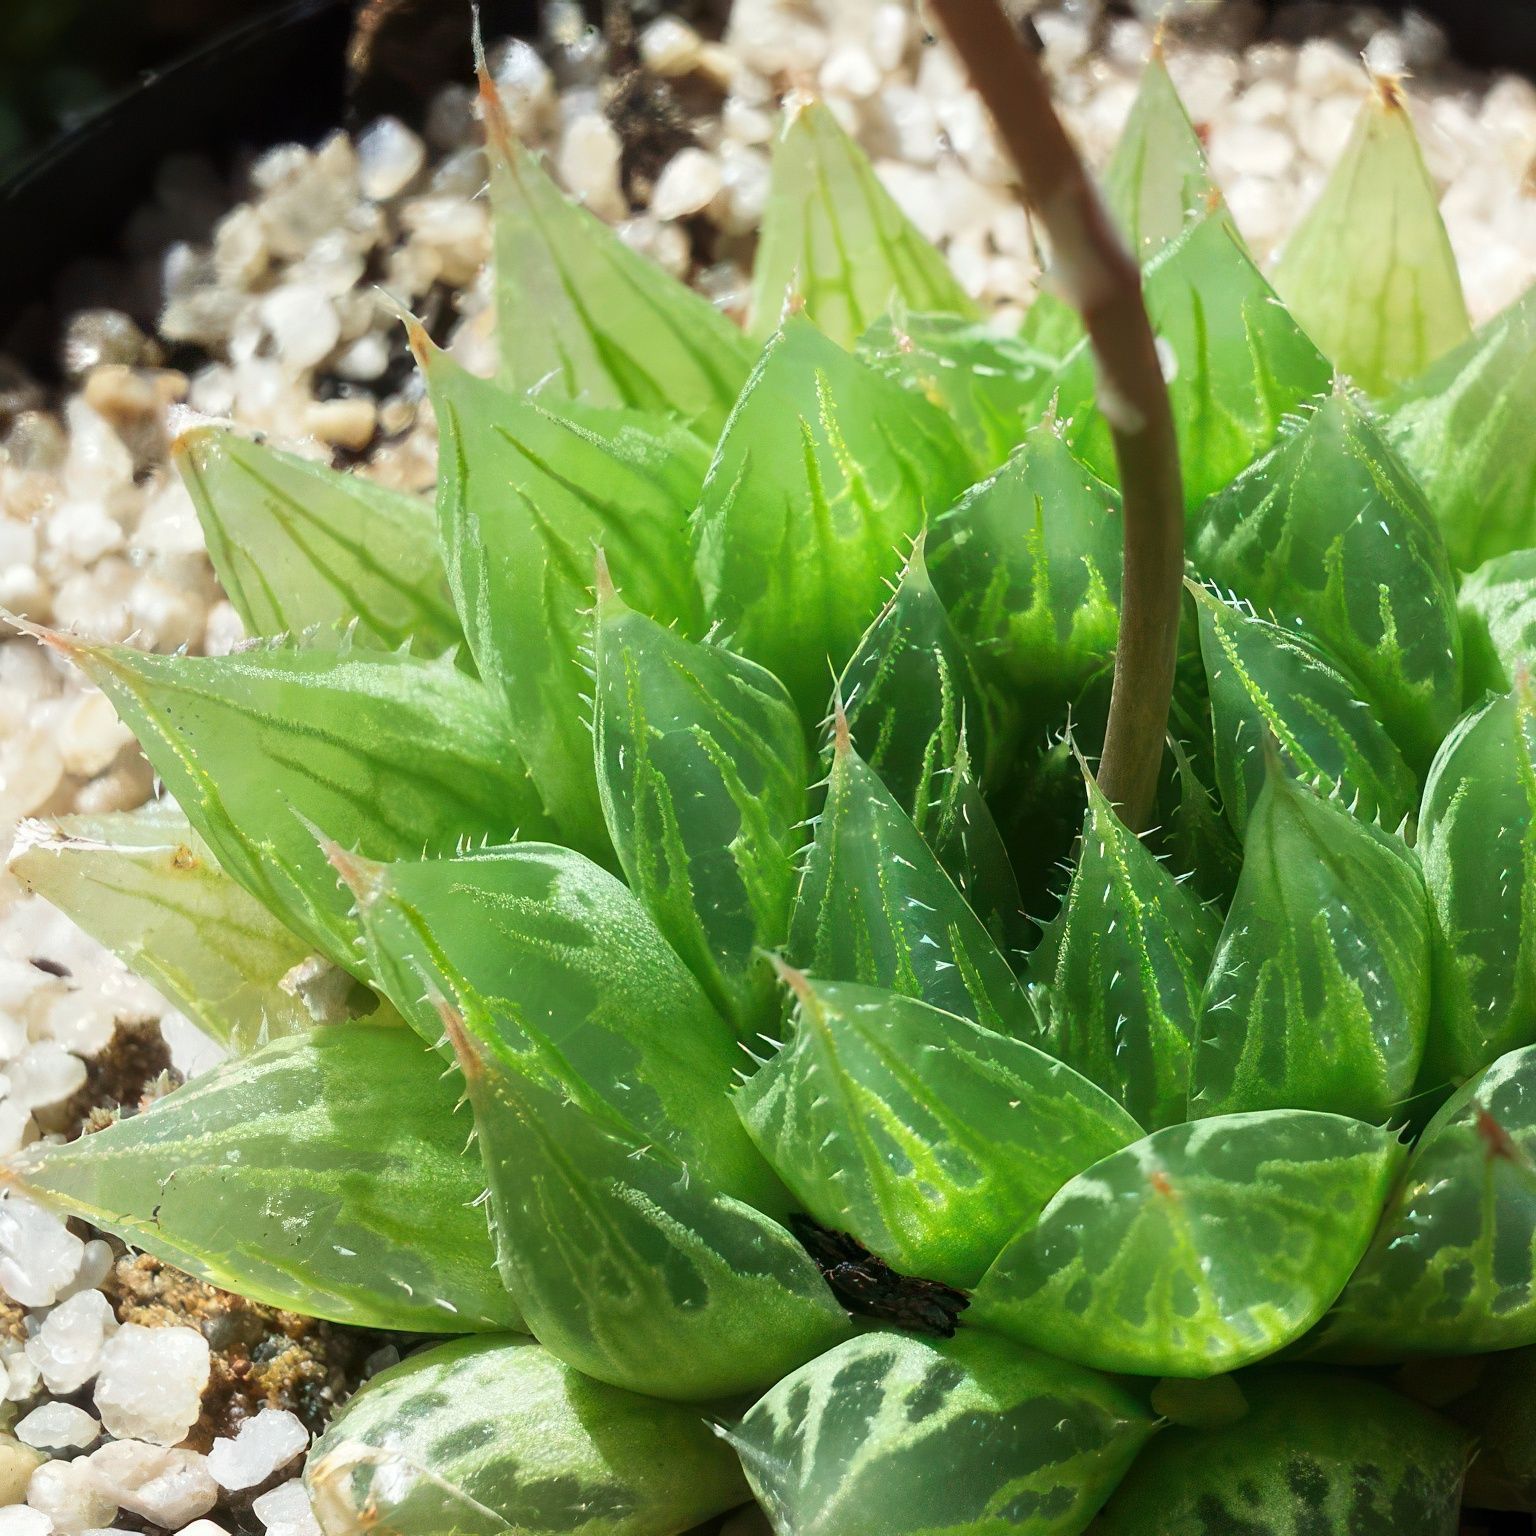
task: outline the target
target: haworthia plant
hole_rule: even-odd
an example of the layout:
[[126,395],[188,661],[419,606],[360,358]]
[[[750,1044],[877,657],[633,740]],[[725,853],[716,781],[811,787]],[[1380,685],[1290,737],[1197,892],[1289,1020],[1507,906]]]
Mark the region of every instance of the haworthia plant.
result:
[[[441,1344],[388,1369],[334,1419],[311,1452],[305,1475],[316,1509],[328,1530],[427,1529],[493,1536],[512,1529],[530,1536],[645,1536],[662,1529],[680,1530],[741,1503],[747,1493],[738,1461],[694,1408],[658,1402],[591,1380],[527,1337],[499,1336]],[[532,1458],[519,1447],[538,1445]]]
[[423,654],[436,654],[462,642],[462,632],[449,597],[442,557],[429,513],[418,499],[206,426],[187,433],[175,444],[177,461],[206,531],[210,555],[219,579],[251,635],[315,632],[337,636],[345,625],[357,641],[389,649],[408,643]]
[[[72,1141],[48,1137],[0,1159],[0,1184],[255,1301],[432,1342],[362,1387],[315,1445],[305,1476],[323,1536],[1009,1536],[1453,1536],[1464,1498],[1536,1506],[1527,1355],[1536,1348],[1536,757],[1531,298],[1458,347],[1454,279],[1401,105],[1378,101],[1272,290],[1243,247],[1162,62],[1153,62],[1110,170],[1107,202],[1142,262],[1183,463],[1187,573],[1166,754],[1146,828],[1099,759],[1120,635],[1124,535],[1111,430],[1133,440],[1138,413],[1099,378],[1076,315],[1045,298],[1012,336],[975,311],[825,107],[798,105],[778,138],[750,333],[560,195],[484,83],[500,373],[478,379],[409,327],[440,438],[435,505],[203,428],[181,451],[207,541],[252,641],[229,656],[162,656],[23,626],[100,686],[141,741],[168,797],[147,812],[27,827],[16,873],[107,943],[231,1053],[213,1071]],[[1370,410],[1334,366],[1374,393],[1415,374]]]
[[[134,1115],[78,1141],[22,1157],[6,1174],[7,1181],[135,1244],[147,1244],[187,1271],[266,1303],[342,1322],[417,1332],[478,1331],[521,1327],[518,1309],[491,1273],[492,1245],[479,1199],[484,1180],[463,1154],[465,1124],[452,1115],[459,1090],[440,1079],[418,1038],[399,1026],[348,1023],[277,1041],[194,1080],[154,1114]],[[429,1245],[417,1240],[428,1222],[434,1235]]]
[[54,824],[23,824],[10,866],[26,888],[43,895],[119,956],[213,1038],[241,1055],[272,1039],[302,1031],[314,1022],[296,987],[284,985],[284,979],[307,959],[309,947],[257,900],[221,870],[208,847],[181,816],[155,808],[144,812],[64,817]]
[[1418,488],[1360,407],[1337,391],[1203,509],[1191,549],[1202,573],[1244,596],[1275,623],[1324,647],[1356,682],[1411,764],[1422,770],[1461,710],[1460,640],[1453,584],[1439,529]]
[[846,135],[827,104],[807,99],[787,110],[773,159],[771,183],[753,275],[752,331],[764,338],[777,328],[787,308],[801,306],[822,333],[842,346],[851,348],[867,327],[901,303],[917,311],[976,317],[975,307],[938,251],[914,228],[880,182],[863,151]]
[[1070,1180],[999,1258],[976,1289],[974,1319],[1028,1344],[1112,1371],[1198,1377],[1228,1371],[1262,1358],[1300,1337],[1323,1316],[1361,1259],[1402,1157],[1393,1134],[1340,1116],[1288,1109],[1217,1117],[1167,1128],[1109,1157]]
[[1163,1536],[1207,1536],[1218,1530],[1251,1536],[1457,1536],[1461,1486],[1472,1450],[1468,1437],[1445,1418],[1375,1383],[1321,1372],[1277,1371],[1255,1375],[1243,1388],[1244,1413],[1233,1422],[1210,1428],[1176,1427],[1159,1436],[1114,1495],[1094,1529],[1106,1536],[1147,1536],[1151,1511]]
[[1525,406],[1536,378],[1536,292],[1532,291],[1396,392],[1387,400],[1387,431],[1394,446],[1422,486],[1441,525],[1452,561],[1465,571],[1492,557],[1517,551],[1536,543],[1536,517],[1532,510],[1532,487],[1536,480],[1536,448],[1527,429]]
[[[967,1333],[944,1344],[879,1332],[846,1343],[782,1381],[756,1404],[730,1437],[742,1458],[749,1480],[777,1529],[812,1536],[1001,1536],[1004,1531],[1053,1536],[1082,1529],[1152,1431],[1152,1420],[1134,1398],[1106,1380],[1060,1361]],[[945,1469],[942,1478],[926,1474],[933,1466]]]
[[1272,752],[1263,788],[1248,820],[1241,874],[1207,979],[1190,1079],[1189,1114],[1196,1116],[1288,1107],[1324,1110],[1385,1122],[1411,1097],[1427,1039],[1431,990],[1429,906],[1417,860],[1404,843],[1290,779]]
[[[1023,1214],[1037,1212],[1070,1176],[1141,1136],[1141,1127],[1091,1082],[1045,1052],[908,997],[855,983],[819,982],[785,968],[797,1000],[791,1042],[742,1085],[737,1106],[758,1147],[806,1209],[826,1226],[849,1232],[898,1268],[959,1285],[974,1284],[1012,1234]],[[920,1203],[903,1197],[913,1179],[924,1195]],[[965,1104],[963,1119],[948,1107]]]
[[1353,133],[1320,196],[1288,240],[1274,273],[1275,288],[1322,350],[1366,391],[1380,395],[1415,375],[1466,338],[1470,327],[1455,257],[1439,212],[1438,194],[1423,161],[1398,81],[1379,76],[1356,121]]

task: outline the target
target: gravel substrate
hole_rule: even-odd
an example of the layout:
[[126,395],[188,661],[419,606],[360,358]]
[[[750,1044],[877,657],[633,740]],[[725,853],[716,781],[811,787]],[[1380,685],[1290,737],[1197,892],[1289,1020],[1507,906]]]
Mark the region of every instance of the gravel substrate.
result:
[[[409,304],[470,368],[491,369],[485,169],[467,81],[441,92],[420,136],[391,118],[312,150],[289,145],[262,153],[230,188],[197,162],[167,163],[158,202],[135,221],[126,262],[64,275],[79,310],[60,341],[69,390],[52,398],[0,357],[0,607],[97,638],[223,654],[242,639],[240,623],[214,582],[191,503],[167,460],[171,438],[194,420],[214,417],[396,487],[425,491],[435,478],[435,434],[391,307]],[[778,103],[788,89],[819,91],[870,152],[886,185],[1004,327],[1016,324],[1039,278],[1029,229],[983,115],[945,46],[926,40],[909,5],[861,0],[737,0],[725,39],[707,39],[674,15],[643,24],[630,49],[612,53],[569,3],[547,5],[541,40],[494,47],[492,66],[517,131],[546,150],[560,180],[643,250],[735,314],[743,307]],[[128,1530],[315,1532],[296,1474],[309,1439],[336,1400],[395,1354],[384,1340],[239,1302],[13,1198],[0,1196],[0,1536]],[[1468,77],[1443,61],[1440,37],[1424,22],[1296,5],[1262,41],[1245,0],[1227,0],[1200,31],[1173,30],[1166,54],[1239,223],[1258,256],[1269,256],[1322,181],[1369,87],[1360,52],[1378,69],[1412,71],[1411,102],[1477,320],[1505,306],[1536,277],[1536,90],[1520,79]],[[116,1104],[131,1112],[219,1054],[148,988],[46,906],[0,873],[0,1156],[42,1136],[80,1135]],[[152,793],[151,773],[106,703],[28,640],[0,640],[0,837],[26,818],[133,808]],[[1108,156],[1152,42],[1147,26],[1080,1],[1035,12],[1065,112],[1094,162]],[[153,335],[107,304],[145,304],[161,318]]]

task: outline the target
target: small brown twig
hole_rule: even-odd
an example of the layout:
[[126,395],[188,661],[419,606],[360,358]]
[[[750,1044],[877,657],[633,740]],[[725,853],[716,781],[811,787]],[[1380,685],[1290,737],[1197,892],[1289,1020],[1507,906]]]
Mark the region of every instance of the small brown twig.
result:
[[1099,785],[1129,827],[1145,830],[1151,818],[1164,747],[1174,676],[1183,573],[1183,489],[1170,402],[1143,296],[1139,266],[1110,220],[1091,177],[1053,109],[1049,87],[1038,60],[994,0],[928,0],[928,8],[943,26],[992,116],[1020,177],[1022,196],[1049,235],[1055,278],[1081,315],[1098,365],[1098,399],[1112,436],[1120,476],[1124,521],[1124,559],[1119,640]]

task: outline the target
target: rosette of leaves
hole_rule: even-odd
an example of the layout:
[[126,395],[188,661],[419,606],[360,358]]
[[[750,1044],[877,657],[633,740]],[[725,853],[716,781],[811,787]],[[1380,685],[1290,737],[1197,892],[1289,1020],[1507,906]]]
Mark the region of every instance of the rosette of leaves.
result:
[[[751,339],[560,196],[487,99],[503,374],[491,383],[413,334],[443,442],[435,507],[207,429],[185,438],[181,458],[224,584],[258,641],[230,657],[159,656],[36,630],[107,694],[141,741],[167,793],[154,812],[31,828],[14,867],[231,1049],[224,1064],[107,1130],[12,1157],[5,1183],[238,1292],[326,1318],[440,1338],[366,1386],[315,1447],[306,1476],[325,1530],[668,1536],[720,1518],[793,1536],[1207,1532],[1452,1533],[1480,1421],[1435,1384],[1439,1358],[1536,1345],[1536,560],[1529,438],[1510,438],[1536,350],[1520,309],[1452,353],[1466,319],[1400,98],[1378,92],[1311,234],[1292,243],[1279,302],[1212,193],[1195,135],[1157,61],[1108,185],[1143,259],[1187,471],[1189,571],[1173,745],[1154,833],[1135,834],[1093,779],[1119,601],[1120,499],[1087,353],[1059,305],[1014,339],[991,332],[822,108],[801,108],[779,140]],[[1506,1435],[1496,1471],[1506,1498],[1536,1489],[1529,1444]],[[1337,216],[1356,184],[1394,213],[1369,227]],[[1055,892],[1035,930],[1018,890]]]

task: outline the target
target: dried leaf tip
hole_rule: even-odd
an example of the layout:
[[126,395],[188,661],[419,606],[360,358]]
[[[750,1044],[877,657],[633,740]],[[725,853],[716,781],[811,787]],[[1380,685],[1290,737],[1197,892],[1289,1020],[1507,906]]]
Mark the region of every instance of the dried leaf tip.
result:
[[73,636],[27,619],[9,610],[0,608],[0,625],[7,625],[50,649],[71,658],[88,649],[84,642]]
[[834,756],[838,759],[846,758],[852,747],[850,729],[839,684],[835,690],[832,715]]
[[514,148],[515,139],[507,113],[486,59],[478,7],[472,10],[472,43],[479,101],[483,125],[490,148],[505,156],[510,156]]
[[778,979],[792,991],[800,1004],[808,1006],[814,1001],[814,994],[807,976],[805,972],[791,965],[778,954],[770,952],[766,955]]
[[1367,68],[1373,90],[1373,101],[1384,112],[1407,113],[1407,100],[1403,86],[1405,75],[1400,72],[1379,70],[1371,67],[1368,61]]
[[618,596],[607,560],[605,550],[600,545],[595,549],[594,564],[594,592],[599,607],[615,602]]

